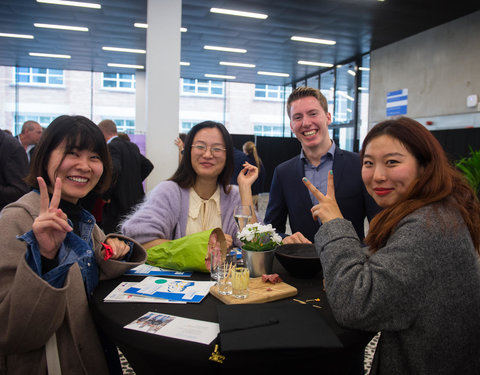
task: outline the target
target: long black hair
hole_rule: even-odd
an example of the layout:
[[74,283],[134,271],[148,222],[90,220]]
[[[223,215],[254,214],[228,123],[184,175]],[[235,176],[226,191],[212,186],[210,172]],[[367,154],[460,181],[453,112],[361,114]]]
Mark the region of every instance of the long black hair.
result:
[[92,151],[98,154],[103,164],[103,173],[99,181],[93,190],[100,193],[107,190],[110,185],[112,174],[112,164],[109,152],[103,134],[97,125],[87,118],[82,116],[72,116],[64,115],[53,120],[43,133],[38,144],[35,148],[26,182],[32,186],[38,188],[37,177],[43,177],[47,186],[53,186],[54,181],[50,181],[48,174],[48,164],[52,153],[61,143],[65,141],[65,155],[74,149]]
[[221,132],[226,148],[226,161],[223,169],[217,179],[217,183],[222,185],[225,192],[228,194],[230,190],[229,183],[234,170],[233,149],[233,142],[229,133],[223,124],[212,121],[204,121],[194,126],[189,132],[185,140],[184,153],[181,161],[176,171],[169,180],[176,182],[181,188],[189,188],[194,186],[197,175],[193,168],[191,161],[191,148],[196,134],[201,130],[205,128],[216,128]]

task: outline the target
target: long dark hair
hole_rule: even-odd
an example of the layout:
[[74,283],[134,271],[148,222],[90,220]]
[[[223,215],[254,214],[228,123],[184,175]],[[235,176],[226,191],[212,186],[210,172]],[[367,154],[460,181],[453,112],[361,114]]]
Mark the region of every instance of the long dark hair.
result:
[[107,190],[110,185],[112,174],[112,163],[104,137],[97,125],[87,118],[82,116],[72,116],[64,115],[53,120],[43,133],[39,142],[35,149],[31,163],[29,173],[26,178],[26,182],[32,186],[38,188],[37,177],[43,177],[48,187],[53,185],[53,181],[50,181],[48,174],[48,165],[51,154],[61,143],[65,141],[65,151],[64,156],[73,149],[93,151],[98,154],[103,164],[103,173],[93,191],[101,193]]
[[477,196],[464,177],[450,164],[442,147],[435,137],[422,125],[413,119],[406,117],[400,117],[395,119],[384,121],[376,125],[370,130],[365,138],[361,152],[361,158],[363,162],[366,147],[374,139],[383,135],[387,135],[399,141],[416,159],[423,171],[412,185],[404,198],[377,214],[371,223],[365,242],[374,252],[384,245],[396,226],[404,217],[418,209],[435,202],[440,202],[454,207],[459,210],[468,228],[476,249],[480,254],[480,204]]
[[222,185],[224,190],[227,195],[230,191],[230,180],[234,170],[233,151],[233,142],[231,137],[225,126],[220,123],[211,121],[204,121],[192,127],[186,137],[184,147],[184,153],[181,161],[176,171],[169,180],[176,182],[181,188],[189,188],[194,186],[197,176],[193,168],[191,161],[191,149],[196,133],[202,129],[207,128],[216,128],[221,132],[226,148],[226,161],[223,169],[217,179],[217,183]]

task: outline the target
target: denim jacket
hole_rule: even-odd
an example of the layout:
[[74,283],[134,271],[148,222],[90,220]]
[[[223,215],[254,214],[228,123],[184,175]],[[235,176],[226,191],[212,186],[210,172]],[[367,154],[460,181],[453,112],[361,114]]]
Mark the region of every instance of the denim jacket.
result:
[[[72,232],[67,233],[66,237],[61,246],[57,255],[59,265],[42,275],[42,265],[41,256],[37,241],[32,230],[22,235],[17,237],[27,243],[26,261],[33,271],[54,287],[59,288],[63,287],[70,267],[75,263],[79,264],[88,297],[92,295],[98,283],[99,278],[97,265],[95,259],[94,246],[92,233],[95,223],[94,217],[87,210],[82,210],[79,222],[79,227],[80,237]],[[73,227],[72,222],[68,220],[69,224]]]

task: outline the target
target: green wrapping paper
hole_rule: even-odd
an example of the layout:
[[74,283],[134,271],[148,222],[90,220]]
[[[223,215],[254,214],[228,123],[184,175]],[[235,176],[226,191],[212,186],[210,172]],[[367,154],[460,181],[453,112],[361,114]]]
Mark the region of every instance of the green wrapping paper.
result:
[[181,271],[189,271],[210,272],[210,265],[211,259],[218,259],[219,256],[224,262],[227,249],[225,237],[223,231],[219,228],[213,229],[193,234],[152,247],[147,250],[147,264],[163,268]]

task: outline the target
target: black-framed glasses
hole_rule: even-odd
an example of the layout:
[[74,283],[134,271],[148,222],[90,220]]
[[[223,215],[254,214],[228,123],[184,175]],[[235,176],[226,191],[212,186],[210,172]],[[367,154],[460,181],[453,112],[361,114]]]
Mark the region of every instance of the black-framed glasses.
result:
[[219,156],[226,152],[226,148],[215,146],[210,147],[205,145],[200,144],[196,144],[191,146],[193,149],[202,154],[206,152],[208,148],[209,148],[212,155],[215,156]]

